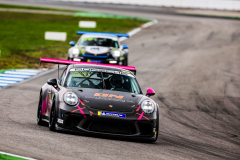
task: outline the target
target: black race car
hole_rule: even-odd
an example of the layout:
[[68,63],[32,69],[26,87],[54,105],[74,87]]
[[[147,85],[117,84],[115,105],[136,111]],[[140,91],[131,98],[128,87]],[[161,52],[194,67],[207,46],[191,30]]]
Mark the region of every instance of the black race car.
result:
[[159,119],[159,106],[150,97],[156,93],[151,89],[148,89],[146,95],[143,94],[134,74],[135,70],[135,67],[104,64],[96,64],[84,62],[77,62],[65,60],[41,58],[41,62],[64,64],[68,65],[58,80],[54,78],[49,79],[41,88],[38,108],[37,113],[37,124],[42,125],[44,121],[48,123],[50,131],[58,130],[94,134],[108,135],[122,137],[128,137],[156,141],[158,137]]

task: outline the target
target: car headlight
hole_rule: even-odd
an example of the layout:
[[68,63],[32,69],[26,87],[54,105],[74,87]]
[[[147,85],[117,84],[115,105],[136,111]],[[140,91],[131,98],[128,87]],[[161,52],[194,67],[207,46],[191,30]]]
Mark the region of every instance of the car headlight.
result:
[[150,100],[145,100],[141,103],[141,107],[145,114],[146,113],[148,114],[153,113],[154,109],[154,105],[152,101]]
[[78,101],[78,98],[76,94],[72,92],[68,92],[64,94],[64,102],[68,104],[69,105],[76,105]]
[[79,54],[79,49],[77,48],[73,48],[72,52],[74,55]]
[[119,57],[120,55],[120,51],[117,51],[117,50],[113,52],[113,56],[115,57]]

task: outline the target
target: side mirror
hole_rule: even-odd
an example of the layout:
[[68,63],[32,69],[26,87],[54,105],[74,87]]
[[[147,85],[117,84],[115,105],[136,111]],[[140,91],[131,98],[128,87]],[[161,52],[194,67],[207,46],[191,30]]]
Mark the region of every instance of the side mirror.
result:
[[75,46],[75,41],[72,41],[68,44],[71,46]]
[[123,44],[123,49],[128,49],[128,46],[125,44]]
[[153,89],[149,88],[147,90],[146,96],[150,97],[151,96],[155,95],[155,91]]
[[48,80],[47,83],[48,84],[54,87],[55,88],[59,87],[58,86],[57,83],[57,79],[53,78],[52,78]]

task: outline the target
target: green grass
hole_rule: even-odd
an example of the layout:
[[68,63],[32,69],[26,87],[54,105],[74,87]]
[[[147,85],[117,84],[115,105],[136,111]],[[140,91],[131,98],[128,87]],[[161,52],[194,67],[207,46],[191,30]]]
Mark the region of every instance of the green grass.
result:
[[[0,69],[21,68],[38,68],[39,57],[56,58],[61,58],[66,59],[67,57],[68,49],[71,47],[67,44],[72,40],[77,41],[80,36],[76,35],[76,31],[81,30],[88,31],[107,32],[126,33],[131,30],[138,27],[146,22],[135,19],[128,20],[124,19],[118,19],[110,18],[104,19],[100,18],[80,17],[69,16],[59,15],[50,15],[26,13],[4,12],[0,12],[0,48],[1,52],[0,59]],[[52,31],[67,32],[67,41],[63,42],[59,41],[53,41],[45,40],[44,37],[45,31]],[[80,20],[95,21],[97,22],[97,28],[93,29],[85,29],[77,27]]]
[[147,22],[152,21],[149,19],[139,17],[123,16],[123,15],[107,14],[103,13],[95,12],[82,11],[80,12],[75,13],[74,17],[75,16],[88,17],[94,18],[92,17],[97,18],[108,18],[121,19],[136,20]]
[[77,11],[62,9],[57,9],[51,8],[41,7],[27,6],[12,5],[6,4],[0,4],[0,8],[9,8],[22,9],[26,9],[39,10],[43,10],[58,11],[64,11],[71,12],[75,12]]
[[0,72],[0,74],[5,72],[6,71],[10,70],[8,69],[1,69]]
[[23,158],[20,158],[16,157],[3,154],[0,154],[0,159],[3,160],[27,160]]

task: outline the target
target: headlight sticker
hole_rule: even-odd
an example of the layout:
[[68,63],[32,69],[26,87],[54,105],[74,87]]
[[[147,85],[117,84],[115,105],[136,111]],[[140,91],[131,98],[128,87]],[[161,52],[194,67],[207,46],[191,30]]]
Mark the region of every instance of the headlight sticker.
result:
[[149,121],[150,121],[147,117],[143,115],[144,113],[143,111],[141,114],[137,113],[136,114],[140,115],[138,120],[141,120],[142,116],[143,117]]

